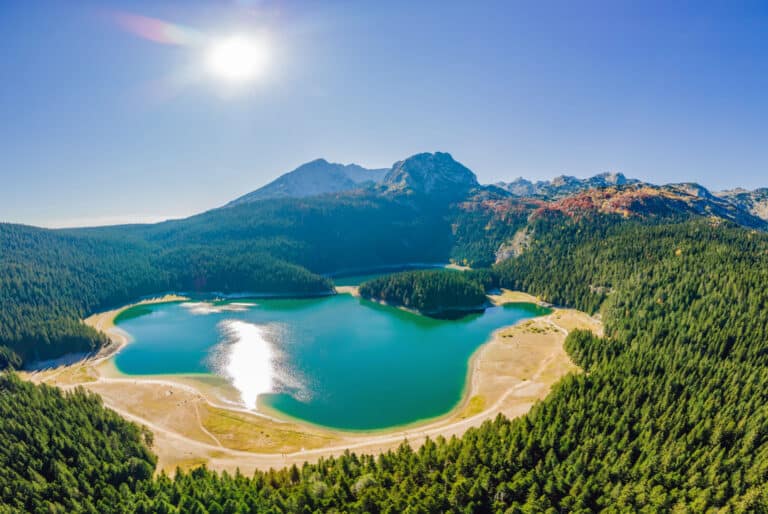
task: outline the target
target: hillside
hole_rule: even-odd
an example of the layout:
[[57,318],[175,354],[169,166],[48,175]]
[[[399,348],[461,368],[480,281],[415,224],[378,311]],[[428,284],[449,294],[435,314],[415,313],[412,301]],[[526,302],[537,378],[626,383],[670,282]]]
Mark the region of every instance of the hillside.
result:
[[739,207],[734,201],[724,199],[695,184],[675,184],[659,186],[637,182],[625,185],[586,189],[564,196],[547,199],[539,197],[518,197],[494,186],[472,191],[464,200],[456,205],[453,224],[455,242],[451,256],[454,260],[476,266],[486,266],[523,251],[532,231],[532,221],[547,214],[559,214],[575,219],[603,214],[654,224],[698,218],[708,218],[733,222],[742,226],[762,230],[768,229],[768,222],[752,213]]
[[2,374],[0,380],[0,481],[0,512],[119,512],[120,497],[135,490],[135,485],[150,480],[157,460],[148,449],[152,434],[124,420],[113,411],[105,409],[99,397],[81,390],[65,394],[57,388],[33,385],[22,381],[14,375]]
[[107,229],[96,231],[52,231],[16,225],[0,224],[0,246],[3,250],[0,268],[0,367],[56,358],[71,352],[92,352],[108,341],[106,337],[80,322],[90,314],[133,301],[142,296],[171,291],[209,291],[224,292],[261,291],[303,294],[325,294],[333,287],[329,281],[301,267],[266,253],[265,248],[255,244],[250,246],[233,241],[230,245],[206,246],[184,243],[165,248],[135,237],[120,237],[122,229]]

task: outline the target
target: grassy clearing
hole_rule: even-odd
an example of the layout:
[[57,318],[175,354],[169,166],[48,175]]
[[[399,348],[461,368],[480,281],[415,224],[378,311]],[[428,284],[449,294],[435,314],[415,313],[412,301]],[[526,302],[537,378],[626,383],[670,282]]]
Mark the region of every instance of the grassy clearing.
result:
[[66,370],[57,376],[56,380],[65,384],[82,384],[94,382],[98,379],[98,374],[89,366],[81,365]]
[[312,449],[328,445],[338,439],[328,435],[323,435],[305,427],[301,427],[288,423],[280,423],[250,415],[209,406],[200,409],[202,426],[217,438],[225,447],[237,450],[267,453],[290,453],[306,449]]
[[475,395],[470,398],[466,406],[463,410],[458,416],[458,418],[463,419],[482,413],[486,408],[487,402],[485,397],[481,395]]
[[495,305],[502,305],[508,303],[532,303],[536,304],[539,303],[539,298],[523,292],[507,290],[508,289],[502,289],[500,294],[488,296]]
[[201,458],[195,458],[183,459],[170,463],[163,467],[158,467],[156,474],[163,472],[170,475],[174,475],[176,470],[179,469],[183,471],[187,471],[206,465],[209,459],[200,457]]

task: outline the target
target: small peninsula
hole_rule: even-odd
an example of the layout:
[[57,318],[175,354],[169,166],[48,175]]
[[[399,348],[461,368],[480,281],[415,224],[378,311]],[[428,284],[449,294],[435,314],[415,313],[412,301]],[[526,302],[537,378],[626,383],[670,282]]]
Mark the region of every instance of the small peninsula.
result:
[[427,316],[439,318],[454,318],[475,312],[483,312],[489,304],[483,285],[463,272],[446,270],[426,270],[397,273],[377,278],[362,284],[359,289],[360,296],[367,299],[411,310]]

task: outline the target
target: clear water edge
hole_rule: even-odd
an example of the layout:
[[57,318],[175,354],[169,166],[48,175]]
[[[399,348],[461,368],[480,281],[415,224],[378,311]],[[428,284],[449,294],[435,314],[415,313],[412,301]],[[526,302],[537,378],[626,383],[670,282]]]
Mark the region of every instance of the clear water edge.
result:
[[[519,316],[511,323],[495,324],[480,344],[475,345],[465,362],[465,368],[458,396],[451,404],[444,404],[439,414],[431,412],[422,416],[412,416],[409,420],[402,422],[379,424],[381,426],[345,426],[343,422],[339,424],[335,423],[319,422],[308,417],[304,417],[275,406],[274,401],[275,396],[285,393],[259,395],[257,401],[257,413],[283,420],[296,422],[331,430],[362,433],[377,433],[399,429],[409,429],[438,421],[454,414],[468,402],[470,393],[475,360],[485,345],[493,339],[496,331],[522,321],[545,314],[549,311],[533,304],[521,303],[504,306],[499,309],[514,309],[518,308],[527,313]],[[211,378],[226,380],[218,374],[211,371],[205,372],[189,372],[135,373],[120,367],[119,358],[126,348],[124,348],[110,359],[117,372],[125,376],[154,379],[164,376],[200,380]],[[400,309],[384,306],[363,300],[355,299],[363,309],[374,306],[374,310],[393,311],[386,314],[389,316],[404,312]],[[137,318],[130,315],[131,308],[119,315],[115,320],[115,325],[124,325],[119,327],[130,334],[130,321]],[[183,304],[180,300],[166,303],[140,307],[152,312],[165,307]],[[238,301],[225,301],[215,303],[220,306],[235,303]],[[294,300],[291,302],[318,301],[318,299]],[[228,398],[220,397],[228,404],[232,403]],[[404,313],[408,316],[421,317],[416,314]],[[340,295],[351,299],[350,295]],[[474,315],[478,318],[486,315]],[[255,304],[266,301],[262,299]],[[129,325],[127,331],[125,325]]]

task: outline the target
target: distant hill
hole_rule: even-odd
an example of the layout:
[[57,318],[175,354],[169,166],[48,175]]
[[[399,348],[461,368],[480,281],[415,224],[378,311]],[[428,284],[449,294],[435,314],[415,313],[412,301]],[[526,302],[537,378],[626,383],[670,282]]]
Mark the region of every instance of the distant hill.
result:
[[532,182],[523,178],[519,178],[511,182],[499,182],[494,185],[516,196],[525,197],[542,197],[550,200],[594,188],[629,185],[641,182],[635,179],[629,179],[621,173],[602,173],[586,179],[580,179],[576,177],[563,175],[555,178],[550,181],[542,181]]
[[385,169],[367,169],[355,164],[346,165],[335,163],[331,163],[324,159],[318,159],[301,165],[294,170],[284,174],[272,182],[227,204],[227,206],[234,206],[261,200],[277,198],[301,198],[328,193],[333,193],[353,190],[366,185],[372,185],[381,181],[389,170]]
[[636,215],[651,216],[655,215],[686,214],[719,217],[748,227],[764,229],[768,228],[768,188],[749,191],[741,189],[713,193],[703,186],[692,182],[657,185],[626,177],[621,173],[602,173],[589,178],[581,179],[571,176],[561,176],[549,181],[532,182],[522,178],[509,182],[498,182],[492,186],[508,193],[513,197],[532,199],[551,203],[545,208],[557,210],[570,214],[592,210],[604,213],[617,213],[627,216]]
[[685,217],[696,216],[713,217],[734,222],[745,227],[763,229],[768,228],[766,221],[724,199],[717,197],[701,186],[694,184],[672,184],[661,186],[640,183],[627,186],[608,188],[593,188],[552,201],[545,208],[560,211],[571,216],[586,211],[623,215],[627,217]]

